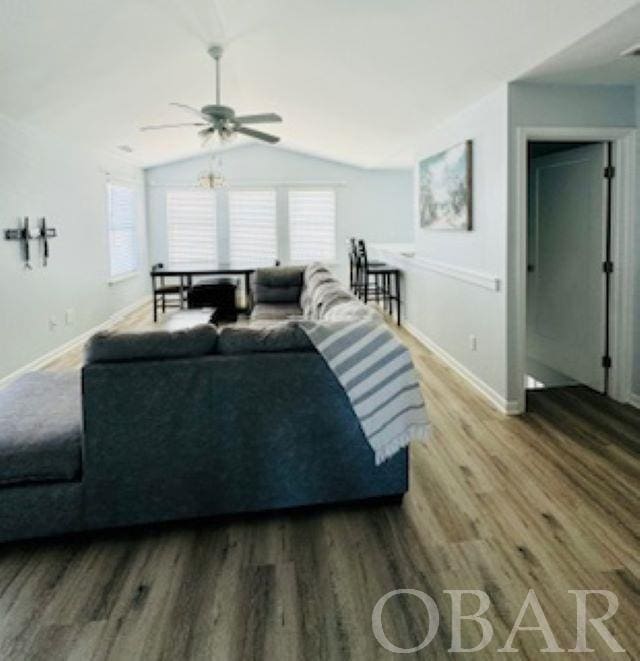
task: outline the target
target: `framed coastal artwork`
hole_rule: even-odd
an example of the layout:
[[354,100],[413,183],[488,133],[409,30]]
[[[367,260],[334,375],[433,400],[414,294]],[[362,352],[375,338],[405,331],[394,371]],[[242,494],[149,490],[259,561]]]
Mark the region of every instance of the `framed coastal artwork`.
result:
[[434,230],[459,230],[464,231],[472,229],[472,140],[454,146],[444,151],[419,161],[419,214],[421,227]]

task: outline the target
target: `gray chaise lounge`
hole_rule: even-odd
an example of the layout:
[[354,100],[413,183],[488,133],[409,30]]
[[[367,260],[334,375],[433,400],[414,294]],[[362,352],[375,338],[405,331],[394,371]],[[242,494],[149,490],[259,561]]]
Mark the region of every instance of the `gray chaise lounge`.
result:
[[[179,333],[99,334],[90,341],[82,374],[82,398],[79,374],[33,373],[0,392],[0,541],[156,521],[276,509],[382,497],[400,498],[408,487],[408,457],[405,449],[378,468],[344,391],[300,328],[285,323],[275,327],[254,329],[201,327]],[[257,275],[255,317],[265,320],[272,305],[275,318],[301,313],[302,271],[293,269]],[[361,305],[346,292],[342,304]],[[297,300],[291,300],[296,292],[274,290],[297,288]]]

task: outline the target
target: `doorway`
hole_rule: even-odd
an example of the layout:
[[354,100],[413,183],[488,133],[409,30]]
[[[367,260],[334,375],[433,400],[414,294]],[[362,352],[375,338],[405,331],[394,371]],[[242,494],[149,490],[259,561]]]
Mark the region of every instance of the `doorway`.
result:
[[526,411],[527,335],[527,274],[528,252],[527,230],[528,216],[528,152],[530,142],[549,142],[612,143],[613,178],[610,182],[611,192],[611,223],[610,250],[614,269],[610,276],[609,309],[609,338],[611,365],[608,371],[608,396],[617,401],[626,403],[630,400],[633,351],[634,311],[634,252],[636,208],[636,129],[632,127],[548,127],[517,127],[515,132],[514,161],[515,176],[513,190],[514,217],[510,227],[508,260],[511,279],[508,289],[508,404],[510,413],[520,413]]
[[571,142],[529,141],[528,147],[526,310],[526,385],[529,390],[582,384],[605,395],[609,391],[611,316],[610,294],[613,265],[611,257],[612,163],[612,143],[603,141]]

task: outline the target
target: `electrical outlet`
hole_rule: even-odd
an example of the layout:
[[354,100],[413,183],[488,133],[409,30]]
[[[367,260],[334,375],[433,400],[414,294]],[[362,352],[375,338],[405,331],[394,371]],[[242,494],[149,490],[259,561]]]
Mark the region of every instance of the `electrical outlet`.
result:
[[470,335],[469,338],[469,344],[471,351],[477,351],[477,337],[474,335]]
[[68,326],[73,326],[75,323],[75,310],[71,308],[65,310],[65,325]]
[[54,331],[57,328],[58,324],[58,320],[56,316],[52,314],[49,318],[49,323],[48,321],[49,329],[50,331]]

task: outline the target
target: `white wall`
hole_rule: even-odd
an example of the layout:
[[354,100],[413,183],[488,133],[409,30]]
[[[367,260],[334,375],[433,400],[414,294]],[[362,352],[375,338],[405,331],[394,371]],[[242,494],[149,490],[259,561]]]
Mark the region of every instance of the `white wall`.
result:
[[[516,410],[521,385],[515,377],[516,360],[515,341],[515,305],[518,293],[514,288],[514,275],[515,165],[516,132],[519,126],[551,126],[624,127],[640,125],[640,108],[636,108],[635,95],[640,99],[640,90],[622,86],[584,86],[513,83],[484,98],[427,135],[416,153],[416,174],[419,160],[467,139],[473,140],[473,189],[474,229],[470,232],[438,232],[421,229],[418,225],[417,207],[414,211],[416,255],[432,262],[500,280],[500,291],[492,291],[427,268],[407,267],[405,271],[406,293],[406,317],[410,325],[449,356],[498,403],[511,410]],[[634,383],[635,393],[640,392],[640,320],[636,326],[635,344],[636,348]],[[471,350],[470,335],[477,336],[477,351]],[[640,270],[637,264],[636,277],[640,290]],[[636,320],[640,319],[640,302],[636,308]],[[414,199],[418,200],[416,176]]]
[[[338,272],[343,279],[346,273],[347,255],[346,242],[350,236],[361,237],[370,242],[406,242],[412,240],[412,182],[410,170],[368,170],[275,147],[251,144],[227,150],[220,153],[224,175],[229,186],[256,185],[276,186],[282,184],[335,184],[337,195],[337,246]],[[151,262],[167,262],[166,213],[166,191],[172,187],[191,186],[196,182],[198,173],[209,168],[209,157],[203,156],[150,168],[146,172],[150,256]],[[286,222],[286,196],[280,194],[278,204],[279,220]],[[219,205],[219,229],[223,233],[226,220],[224,208]]]
[[615,127],[635,126],[634,97],[634,88],[625,86],[603,85],[566,85],[516,82],[509,85],[509,115],[511,128],[519,126],[565,126],[588,127],[606,126]]
[[[516,214],[515,184],[516,180],[516,151],[517,129],[521,127],[635,127],[637,123],[634,87],[629,86],[597,85],[564,85],[533,83],[511,83],[509,87],[509,154],[510,158],[509,177],[509,216],[510,220],[509,255],[514,256],[516,238],[513,230]],[[512,288],[509,292],[508,330],[509,344],[508,350],[510,367],[507,394],[508,399],[516,399],[522,387],[518,380],[515,369],[517,349],[515,345],[516,327],[515,303],[519,293]],[[635,379],[635,391],[640,391],[640,343],[636,334]],[[508,284],[514,286],[516,265],[510,262]],[[640,291],[637,286],[636,293]]]
[[[507,176],[507,87],[503,86],[429,134],[420,145],[416,157],[414,200],[418,200],[418,162],[423,158],[439,152],[465,140],[473,140],[473,230],[469,232],[427,230],[419,227],[417,203],[414,213],[416,255],[445,265],[471,271],[503,280],[506,272]],[[506,389],[506,304],[504,288],[494,291],[432,270],[406,269],[404,276],[407,321],[487,386],[495,395],[494,399],[502,403]],[[470,334],[477,337],[477,351],[471,351]]]
[[[143,180],[141,171],[115,159],[86,152],[56,138],[36,131],[0,116],[0,229],[16,227],[19,219],[27,215],[32,222],[42,215],[58,230],[59,236],[50,241],[51,256],[47,268],[42,266],[36,241],[31,241],[33,270],[25,270],[18,241],[0,241],[0,379],[108,319],[110,315],[144,296],[148,290]],[[139,243],[141,250],[139,276],[109,286],[105,187],[107,170],[134,182],[139,192]],[[65,310],[74,310],[74,323],[65,326]],[[60,324],[52,331],[49,327],[49,319],[53,314]]]

